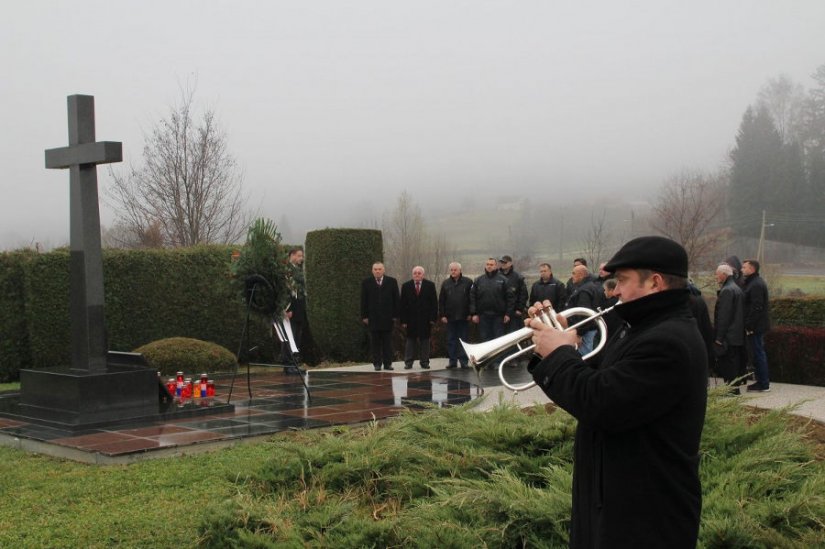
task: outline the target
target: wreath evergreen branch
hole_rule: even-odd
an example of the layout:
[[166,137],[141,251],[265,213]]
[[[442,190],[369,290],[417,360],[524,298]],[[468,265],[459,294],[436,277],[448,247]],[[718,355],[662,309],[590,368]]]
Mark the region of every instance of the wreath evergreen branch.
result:
[[[277,312],[283,312],[288,305],[292,290],[290,286],[291,278],[288,265],[287,249],[281,244],[281,237],[276,225],[270,220],[258,217],[249,227],[245,243],[238,258],[231,264],[232,282],[244,303],[248,303],[252,311],[262,315],[272,316]],[[250,290],[253,285],[255,289],[253,294]]]

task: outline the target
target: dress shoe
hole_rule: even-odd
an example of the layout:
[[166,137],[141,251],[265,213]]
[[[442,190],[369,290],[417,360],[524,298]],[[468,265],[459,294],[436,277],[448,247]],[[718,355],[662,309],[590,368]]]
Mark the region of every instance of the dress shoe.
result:
[[430,369],[430,368],[429,364],[421,364],[421,368],[424,369]]
[[379,371],[381,370],[381,366],[379,365],[380,366],[376,366],[374,367],[375,371]]
[[464,369],[465,369],[469,368],[468,364],[461,364],[461,368]]
[[391,365],[389,366],[384,366],[383,370],[394,370],[394,369]]
[[405,370],[412,369],[412,364],[406,364],[404,367]]
[[446,369],[453,369],[457,368],[457,364],[448,364],[446,367]]

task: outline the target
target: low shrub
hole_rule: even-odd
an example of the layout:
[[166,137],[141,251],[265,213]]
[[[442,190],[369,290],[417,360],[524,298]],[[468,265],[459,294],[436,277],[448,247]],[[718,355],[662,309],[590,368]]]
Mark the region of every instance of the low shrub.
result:
[[162,375],[172,375],[179,371],[199,373],[204,372],[227,371],[235,368],[237,364],[235,356],[225,348],[217,344],[190,338],[174,337],[151,342],[134,350],[142,354],[151,367],[161,372]]
[[[380,424],[331,431],[313,430],[275,440],[270,458],[235,478],[237,495],[206,508],[200,518],[200,544],[205,548],[247,547],[567,547],[571,507],[573,443],[576,421],[564,411],[538,406],[526,412],[502,405],[480,415],[467,406],[405,415]],[[701,448],[703,504],[698,547],[708,548],[757,547],[825,547],[825,469],[801,424],[790,421],[787,410],[758,412],[716,390],[710,395]]]

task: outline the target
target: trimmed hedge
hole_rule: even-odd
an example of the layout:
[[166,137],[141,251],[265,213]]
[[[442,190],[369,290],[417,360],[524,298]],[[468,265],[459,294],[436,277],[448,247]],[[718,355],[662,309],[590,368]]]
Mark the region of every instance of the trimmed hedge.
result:
[[25,265],[37,256],[36,252],[24,250],[14,252],[0,253],[0,382],[8,382],[18,379],[20,368],[27,367],[30,363],[30,352],[28,331],[26,321],[26,305],[24,287],[24,279]]
[[[245,316],[245,307],[229,282],[230,246],[202,246],[167,250],[103,250],[105,313],[109,349],[128,351],[150,342],[170,337],[189,337],[213,342],[235,352],[238,347]],[[0,254],[0,375],[5,381],[18,379],[20,368],[43,368],[70,364],[71,359],[69,309],[69,250],[60,249],[44,254],[27,251]],[[276,351],[268,324],[253,317],[250,321],[250,346],[259,346],[262,356],[268,360]]]
[[326,229],[309,232],[306,237],[306,254],[305,267],[308,307],[308,321],[311,327],[315,343],[321,355],[328,360],[341,361],[366,360],[368,355],[368,334],[360,318],[360,290],[363,279],[370,275],[372,263],[383,259],[383,246],[381,232],[377,230],[359,229]]
[[825,327],[825,298],[817,297],[801,297],[797,298],[777,298],[770,301],[772,325],[778,326]]
[[[242,305],[239,297],[232,292],[228,278],[230,248],[223,246],[206,246],[169,250],[104,250],[103,259],[105,294],[105,313],[109,349],[127,351],[153,341],[170,337],[189,337],[215,342],[230,349],[236,347],[241,331]],[[31,352],[31,367],[38,368],[70,364],[69,283],[69,252],[64,249],[34,257],[26,266],[25,288],[27,307],[26,316]]]

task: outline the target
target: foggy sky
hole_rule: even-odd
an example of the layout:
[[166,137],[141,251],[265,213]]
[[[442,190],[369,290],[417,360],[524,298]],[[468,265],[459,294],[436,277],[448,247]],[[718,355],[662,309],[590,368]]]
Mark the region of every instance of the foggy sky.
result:
[[[717,170],[726,161],[743,113],[767,79],[784,73],[809,88],[809,75],[825,61],[825,2],[818,0],[577,2],[529,1],[230,1],[43,1],[5,3],[0,24],[0,249],[40,243],[50,246],[68,243],[68,171],[44,169],[44,150],[67,145],[66,96],[77,93],[95,95],[98,140],[123,141],[125,162],[139,163],[145,136],[179,99],[181,85],[197,81],[196,107],[213,107],[228,137],[229,147],[243,169],[251,206],[279,223],[285,213],[292,230],[354,225],[367,217],[378,219],[404,189],[426,210],[431,206],[462,208],[470,197],[546,194],[573,200],[580,194],[598,196],[607,189],[612,200],[645,198],[667,177],[683,169]],[[103,225],[115,220],[110,206],[101,205]],[[102,189],[110,182],[104,167],[98,171]]]

